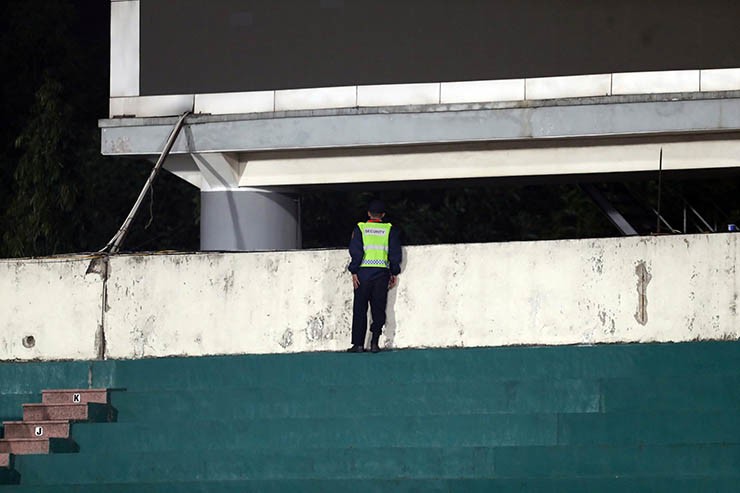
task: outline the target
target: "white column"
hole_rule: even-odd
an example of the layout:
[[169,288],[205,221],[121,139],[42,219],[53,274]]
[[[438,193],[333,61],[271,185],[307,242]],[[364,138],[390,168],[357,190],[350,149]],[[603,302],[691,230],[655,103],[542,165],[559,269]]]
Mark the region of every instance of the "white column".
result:
[[291,250],[301,248],[300,207],[297,196],[260,189],[238,189],[201,192],[201,251],[240,251]]

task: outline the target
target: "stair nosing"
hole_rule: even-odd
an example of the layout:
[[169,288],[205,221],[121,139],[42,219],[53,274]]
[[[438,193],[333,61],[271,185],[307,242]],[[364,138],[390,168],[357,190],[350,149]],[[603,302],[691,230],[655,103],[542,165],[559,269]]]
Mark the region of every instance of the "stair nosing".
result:
[[42,390],[42,393],[50,393],[79,392],[99,392],[108,391],[108,388],[85,389],[77,388],[71,388],[69,389],[46,389]]
[[88,402],[82,403],[27,403],[23,404],[23,407],[63,407],[61,406],[70,407],[81,407],[89,405],[110,405],[110,403]]
[[65,438],[45,437],[26,437],[22,438],[6,438],[0,439],[0,443],[5,442],[37,442],[53,440],[67,440],[72,438],[70,437]]
[[31,424],[37,424],[41,423],[48,424],[70,424],[70,420],[33,420],[27,421],[21,420],[23,421],[3,421],[3,425]]

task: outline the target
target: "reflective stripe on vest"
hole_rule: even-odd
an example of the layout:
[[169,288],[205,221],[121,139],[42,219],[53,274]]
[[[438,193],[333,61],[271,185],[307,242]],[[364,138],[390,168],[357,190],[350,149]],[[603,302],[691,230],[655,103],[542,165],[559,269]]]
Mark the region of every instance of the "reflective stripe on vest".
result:
[[388,254],[389,236],[391,225],[390,223],[357,223],[362,235],[364,253],[363,260],[360,267],[372,267],[389,268]]

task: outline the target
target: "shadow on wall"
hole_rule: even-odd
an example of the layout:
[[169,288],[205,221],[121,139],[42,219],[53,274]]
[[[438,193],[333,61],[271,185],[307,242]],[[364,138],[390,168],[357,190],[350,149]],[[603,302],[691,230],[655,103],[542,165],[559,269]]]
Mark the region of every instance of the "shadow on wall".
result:
[[[387,314],[386,323],[383,332],[385,337],[385,341],[382,346],[387,349],[392,349],[395,345],[396,328],[397,329],[395,313],[395,307],[399,286],[396,286],[395,288],[389,291],[387,308],[386,313]],[[402,282],[399,278],[399,284]]]
[[398,294],[404,281],[403,274],[405,271],[408,259],[408,250],[403,247],[403,258],[401,266],[401,274],[399,277],[399,282],[396,287],[389,291],[388,296],[386,312],[386,323],[383,329],[384,341],[386,341],[380,345],[387,349],[391,349],[395,347],[395,339],[397,330],[396,315],[395,310]]

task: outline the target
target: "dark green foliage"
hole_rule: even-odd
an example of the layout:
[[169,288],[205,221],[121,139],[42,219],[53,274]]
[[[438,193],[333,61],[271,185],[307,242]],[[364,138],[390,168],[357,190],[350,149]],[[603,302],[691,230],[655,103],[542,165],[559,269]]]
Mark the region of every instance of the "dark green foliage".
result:
[[3,239],[11,253],[21,253],[29,249],[32,254],[47,252],[57,252],[72,240],[71,236],[81,228],[80,217],[74,213],[80,197],[82,163],[76,163],[79,145],[71,127],[64,124],[71,121],[73,111],[63,94],[62,84],[47,74],[36,94],[36,101],[32,108],[29,122],[15,143],[21,154],[14,174],[15,184],[14,195],[8,210],[9,217],[15,218],[15,228],[4,231]]
[[[302,194],[304,247],[345,247],[348,243],[351,229],[356,222],[366,217],[365,209],[370,198],[378,196],[384,199],[388,210],[387,220],[402,228],[404,245],[425,244],[544,240],[620,236],[619,232],[577,183],[511,184],[506,183],[456,186],[455,182],[443,182],[436,188],[389,189],[372,192],[350,192],[336,191],[306,192]],[[698,171],[688,177],[666,174],[663,180],[661,198],[661,214],[674,231],[695,233],[726,230],[727,224],[740,222],[740,179],[730,169],[719,176]],[[657,220],[652,210],[658,210],[658,188],[657,173],[646,173],[624,181],[614,177],[612,182],[596,184],[605,191],[623,184],[633,197],[636,205],[649,217],[649,233],[657,233]],[[692,208],[709,224],[709,228],[692,212]],[[660,233],[671,232],[663,222]],[[687,217],[684,229],[684,209]]]
[[[452,187],[420,190],[398,190],[379,192],[388,209],[387,220],[396,224],[402,229],[405,244],[462,243],[587,237],[615,235],[614,231],[601,213],[575,185],[553,185],[509,186],[502,185],[456,188]],[[334,192],[306,193],[302,195],[304,216],[303,225],[304,247],[328,246],[337,247],[348,245],[352,225],[366,216],[365,210],[372,193]]]
[[[109,2],[17,0],[3,3],[0,9],[2,28],[0,54],[3,64],[1,116],[4,124],[0,129],[0,257],[32,256],[99,250],[116,231],[130,209],[151,168],[152,163],[105,157],[100,155],[100,133],[96,121],[107,114],[108,86],[108,61]],[[171,175],[162,174],[155,186],[152,225],[144,229],[150,217],[149,202],[145,202],[124,249],[198,249],[198,191]]]

